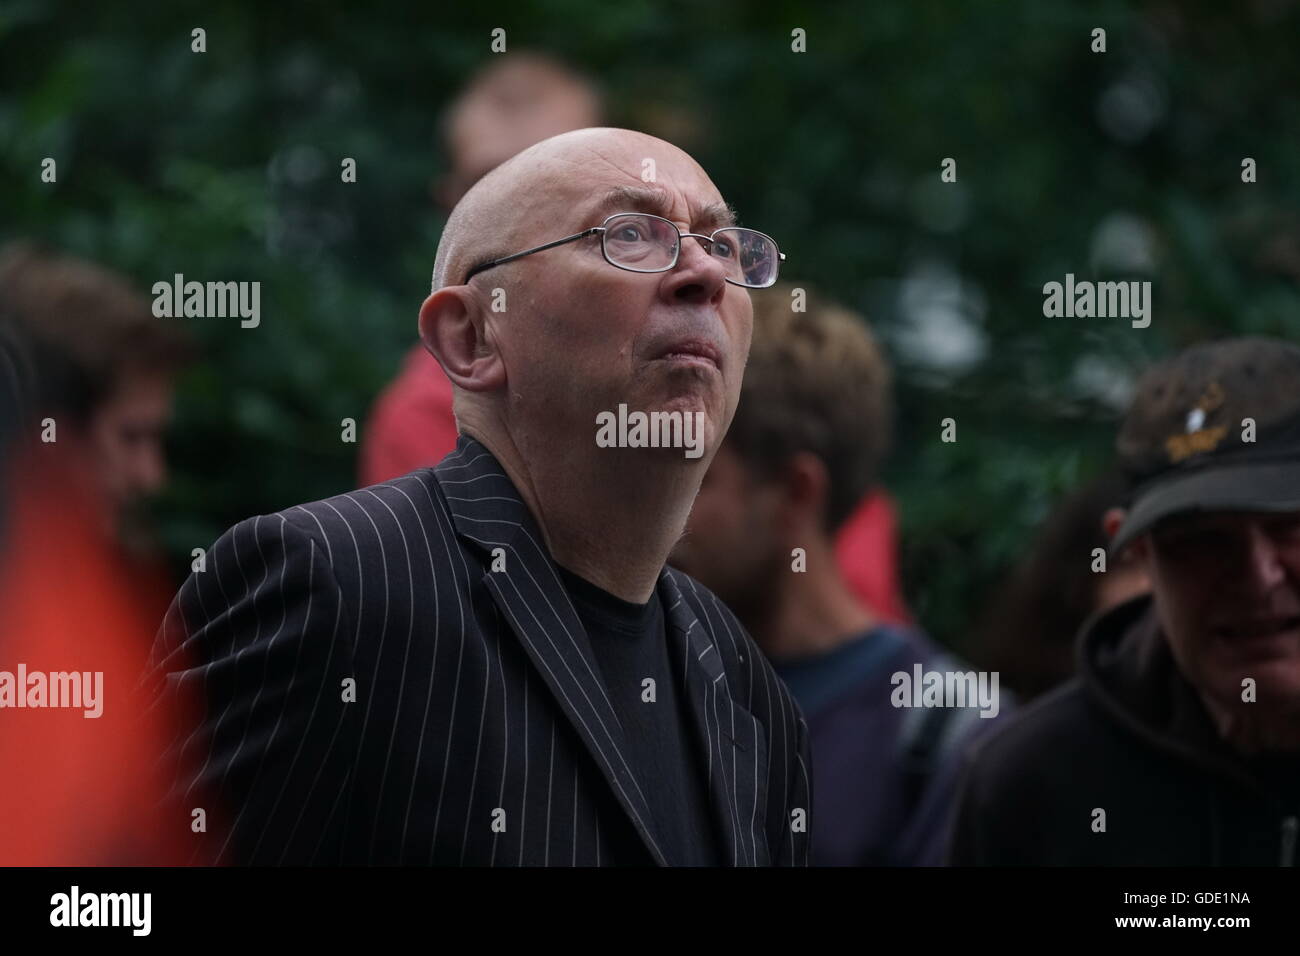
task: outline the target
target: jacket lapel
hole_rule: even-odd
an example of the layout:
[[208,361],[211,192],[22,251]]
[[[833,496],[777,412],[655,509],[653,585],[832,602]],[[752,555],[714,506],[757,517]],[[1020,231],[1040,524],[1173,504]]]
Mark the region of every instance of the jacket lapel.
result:
[[734,700],[715,640],[729,640],[714,627],[707,628],[684,599],[674,577],[666,569],[660,576],[661,593],[667,609],[669,644],[675,661],[683,661],[684,685],[696,740],[706,757],[710,800],[724,864],[765,866],[771,863],[765,836],[768,761],[766,735],[761,723]]
[[[482,579],[556,701],[584,743],[649,852],[660,866],[667,864],[644,794],[629,764],[625,735],[609,700],[586,633],[559,578],[536,523],[515,488],[492,454],[476,440],[461,434],[455,451],[434,469],[459,534],[487,551],[489,569]],[[504,557],[504,569],[493,571],[494,558]]]

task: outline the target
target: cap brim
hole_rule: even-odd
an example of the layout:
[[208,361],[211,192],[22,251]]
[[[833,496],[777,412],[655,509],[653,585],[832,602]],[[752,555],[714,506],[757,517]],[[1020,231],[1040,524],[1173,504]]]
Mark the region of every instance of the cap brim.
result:
[[1111,542],[1109,552],[1113,559],[1135,538],[1165,518],[1183,514],[1232,511],[1251,512],[1273,512],[1300,511],[1300,460],[1280,462],[1260,462],[1207,469],[1171,478],[1139,495]]

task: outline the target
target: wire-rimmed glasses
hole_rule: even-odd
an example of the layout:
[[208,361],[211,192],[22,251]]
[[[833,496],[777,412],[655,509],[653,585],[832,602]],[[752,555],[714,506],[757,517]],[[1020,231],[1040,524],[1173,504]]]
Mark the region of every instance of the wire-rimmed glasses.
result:
[[671,220],[647,213],[618,213],[609,217],[599,226],[524,251],[476,265],[467,273],[466,282],[479,272],[522,257],[597,234],[601,236],[602,253],[606,261],[618,268],[639,273],[655,273],[669,271],[675,267],[679,258],[682,238],[691,237],[701,241],[709,254],[723,262],[727,282],[747,288],[768,288],[776,282],[780,264],[785,258],[772,238],[756,230],[735,226],[723,227],[708,235],[681,232]]

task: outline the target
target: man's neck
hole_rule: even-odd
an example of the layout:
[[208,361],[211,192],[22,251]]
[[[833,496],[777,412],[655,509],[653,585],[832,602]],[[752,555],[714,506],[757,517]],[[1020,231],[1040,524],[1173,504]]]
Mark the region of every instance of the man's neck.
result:
[[763,620],[747,622],[749,630],[766,654],[773,660],[795,660],[827,653],[858,637],[877,623],[875,616],[851,593],[838,569],[831,544],[827,542],[807,549],[807,571],[783,573],[770,614]]
[[672,449],[607,449],[594,446],[567,447],[559,442],[548,445],[544,454],[525,455],[505,431],[461,428],[487,448],[500,463],[537,522],[549,553],[556,563],[623,600],[640,604],[649,600],[672,547],[682,533],[708,460],[689,461]]

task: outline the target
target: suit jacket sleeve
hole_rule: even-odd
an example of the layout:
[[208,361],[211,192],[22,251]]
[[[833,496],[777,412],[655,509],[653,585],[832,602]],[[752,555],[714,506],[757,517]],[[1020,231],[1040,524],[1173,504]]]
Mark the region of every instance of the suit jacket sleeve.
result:
[[[208,819],[207,833],[194,833],[194,863],[299,864],[340,862],[344,851],[339,838],[348,807],[360,717],[354,708],[364,706],[365,682],[353,670],[353,623],[322,545],[282,515],[252,517],[228,530],[206,555],[206,568],[190,575],[170,607],[155,644],[153,672],[146,680],[156,694],[176,694],[188,700],[194,721],[181,727],[167,756],[175,774],[171,808],[192,832],[195,807],[204,806]],[[347,678],[355,678],[355,695],[346,693]]]

